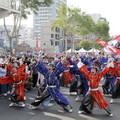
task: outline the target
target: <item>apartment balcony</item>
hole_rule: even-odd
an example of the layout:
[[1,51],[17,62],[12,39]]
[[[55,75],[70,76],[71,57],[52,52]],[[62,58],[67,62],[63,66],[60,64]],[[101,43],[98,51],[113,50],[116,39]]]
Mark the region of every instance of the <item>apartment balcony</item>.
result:
[[[11,14],[20,14],[20,12],[16,10],[11,8],[11,4],[13,0],[0,0],[0,18],[3,18],[9,16]],[[14,1],[15,1],[16,0],[14,0]]]

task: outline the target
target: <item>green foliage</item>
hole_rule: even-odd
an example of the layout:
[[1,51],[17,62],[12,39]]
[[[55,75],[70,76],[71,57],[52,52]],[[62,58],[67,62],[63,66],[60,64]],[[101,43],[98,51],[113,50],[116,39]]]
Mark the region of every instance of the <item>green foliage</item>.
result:
[[92,41],[87,40],[83,40],[82,42],[81,40],[79,44],[77,44],[76,49],[77,50],[82,49],[80,48],[84,48],[86,50],[90,50],[92,47]]
[[95,40],[94,42],[94,48],[97,49],[103,49],[103,47],[100,43],[99,45]]
[[58,5],[58,9],[56,10],[57,16],[58,19],[54,20],[52,24],[51,23],[52,29],[53,31],[55,27],[60,27],[61,30],[67,29],[68,25],[67,22],[68,24],[67,13],[67,9],[65,5],[65,4],[60,5],[59,3]]
[[49,6],[53,3],[52,0],[45,0],[42,2],[41,2],[38,0],[21,0],[20,8],[21,14],[22,17],[26,19],[28,17],[26,16],[30,14],[30,11],[32,11],[36,14],[37,14],[37,10],[38,12],[40,6]]
[[105,41],[109,41],[109,24],[110,23],[99,20],[96,25],[95,27],[95,31],[94,32],[96,36],[100,39]]
[[63,4],[58,3],[58,9],[56,10],[57,14],[57,19],[53,21],[53,23],[51,24],[53,31],[55,27],[60,27],[61,30],[65,30],[66,31],[66,35],[69,35],[71,33],[75,35],[75,34],[84,35],[85,35],[92,32],[94,28],[95,23],[94,22],[91,17],[83,12],[82,12],[80,8],[70,8],[65,6],[67,5]]
[[[96,25],[95,23],[91,17],[92,16],[90,16],[84,12],[82,12],[80,8],[70,8],[63,4],[58,3],[58,8],[56,12],[57,12],[57,19],[53,21],[52,25],[51,23],[52,29],[53,31],[55,27],[60,27],[60,29],[65,31],[65,35],[67,36],[68,34],[71,38],[71,40],[74,39],[73,36],[77,35],[84,36],[89,34],[93,34],[95,37],[94,41],[93,42],[89,41],[86,40],[81,42],[76,46],[76,50],[78,50],[83,47],[84,49],[88,50],[95,46],[96,49],[100,49],[103,47],[97,43],[96,40],[96,39],[100,39],[107,42],[108,41],[110,40],[109,33],[109,24],[110,23],[99,20]],[[72,46],[71,47],[72,49]]]
[[95,27],[95,23],[94,22],[90,16],[86,14],[84,14],[81,16],[81,20],[80,18],[78,23],[78,27],[77,31],[78,29],[77,33],[83,36],[89,34],[89,33],[93,33]]

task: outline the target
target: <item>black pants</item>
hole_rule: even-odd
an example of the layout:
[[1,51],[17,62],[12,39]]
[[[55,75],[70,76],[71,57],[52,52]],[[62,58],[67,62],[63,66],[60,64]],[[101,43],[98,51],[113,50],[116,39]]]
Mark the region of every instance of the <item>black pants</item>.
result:
[[105,80],[102,86],[103,92],[105,94],[109,94],[108,88],[109,90],[109,84],[107,80],[105,78]]
[[92,113],[93,106],[94,102],[94,100],[91,94],[92,93],[88,93],[84,98],[82,101],[82,102],[79,109],[81,111],[82,110],[86,112],[87,113]]
[[116,83],[113,89],[112,94],[112,98],[116,98],[120,97],[120,83],[116,82]]
[[33,87],[35,87],[37,83],[38,78],[38,74],[33,74]]
[[[36,106],[36,107],[40,105],[40,103],[41,103],[50,96],[48,92],[47,93],[47,89],[45,89],[38,98],[35,99],[31,104],[31,105]],[[36,102],[36,100],[37,100],[37,101]]]
[[77,92],[77,95],[79,95],[83,93],[83,88],[84,84],[82,83],[81,79],[78,79],[78,81],[75,77],[74,79],[73,77],[72,82],[70,86],[70,90],[68,91],[73,92]]
[[[94,104],[94,100],[91,94],[92,93],[88,93],[84,98],[81,105],[79,109],[81,111],[82,110],[86,112],[87,113],[92,113],[93,106]],[[109,114],[111,114],[111,110],[110,109],[108,105],[107,107],[103,109]]]

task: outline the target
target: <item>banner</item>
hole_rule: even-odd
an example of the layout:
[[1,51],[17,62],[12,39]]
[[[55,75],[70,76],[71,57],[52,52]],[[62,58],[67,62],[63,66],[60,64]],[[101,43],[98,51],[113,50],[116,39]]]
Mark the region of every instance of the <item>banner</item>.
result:
[[110,41],[109,42],[105,42],[101,40],[98,39],[96,40],[98,44],[99,43],[100,44],[108,50],[115,54],[116,55],[120,54],[120,35]]

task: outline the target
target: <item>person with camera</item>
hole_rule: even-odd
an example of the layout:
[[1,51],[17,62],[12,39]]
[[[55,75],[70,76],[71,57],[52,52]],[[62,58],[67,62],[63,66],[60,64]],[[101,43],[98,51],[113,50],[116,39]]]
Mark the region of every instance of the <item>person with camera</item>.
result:
[[33,58],[33,62],[29,65],[31,69],[31,74],[33,81],[33,88],[37,87],[38,76],[38,72],[35,67],[36,63],[36,60],[34,59]]
[[[0,60],[0,77],[5,77],[7,72],[5,64],[4,64],[3,60]],[[0,94],[3,96],[7,96],[7,85],[5,84],[0,84]]]

